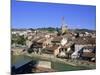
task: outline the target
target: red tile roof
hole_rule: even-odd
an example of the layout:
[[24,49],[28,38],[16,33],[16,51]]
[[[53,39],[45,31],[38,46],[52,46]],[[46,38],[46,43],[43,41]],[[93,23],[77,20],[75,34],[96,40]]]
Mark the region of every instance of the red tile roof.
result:
[[77,38],[74,40],[75,44],[96,44],[96,39],[95,38],[85,37],[81,37]]

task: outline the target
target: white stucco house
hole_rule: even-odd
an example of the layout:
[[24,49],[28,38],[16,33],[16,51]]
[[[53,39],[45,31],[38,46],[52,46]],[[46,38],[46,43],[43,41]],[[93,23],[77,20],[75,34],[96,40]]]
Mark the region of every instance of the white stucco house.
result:
[[95,40],[97,39],[90,37],[78,37],[80,38],[76,38],[74,41],[75,45],[74,46],[75,50],[73,54],[72,53],[71,58],[78,58],[79,56],[78,52],[84,47],[87,46],[95,46],[96,41]]

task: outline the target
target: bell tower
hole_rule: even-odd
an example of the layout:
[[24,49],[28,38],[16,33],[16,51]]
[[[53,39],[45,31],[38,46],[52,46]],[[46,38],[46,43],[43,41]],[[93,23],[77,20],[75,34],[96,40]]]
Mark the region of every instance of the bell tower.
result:
[[62,21],[61,30],[62,34],[63,34],[67,33],[67,27],[64,20],[64,17],[62,17]]

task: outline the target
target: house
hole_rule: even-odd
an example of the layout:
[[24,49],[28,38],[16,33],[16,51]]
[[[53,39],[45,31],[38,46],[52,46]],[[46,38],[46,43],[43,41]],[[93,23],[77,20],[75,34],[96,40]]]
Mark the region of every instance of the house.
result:
[[[61,40],[61,42],[59,48],[59,54],[58,52],[57,57],[65,57],[70,58],[71,55],[73,51],[72,44],[73,46],[73,42],[69,39],[70,36],[69,35],[67,36],[64,35]],[[67,34],[68,34],[68,33],[67,32]]]
[[94,53],[96,53],[96,49],[95,46],[87,46],[83,47],[79,52],[80,54],[80,58],[84,60],[95,61],[96,59],[95,60],[96,56],[95,58],[96,54]]
[[44,50],[44,52],[50,54],[54,54],[54,56],[61,57],[66,57],[70,58],[71,55],[73,51],[72,52],[73,48],[72,49],[73,42],[68,40],[65,36],[58,36],[54,37],[51,41],[52,45],[48,45]]
[[51,42],[52,42],[53,45],[61,45],[61,40],[64,38],[61,36],[57,36],[53,38]]
[[63,34],[63,38],[67,38],[68,41],[73,41],[71,40],[75,39],[75,37],[74,33],[68,31],[64,36]]
[[79,51],[79,50],[83,48],[81,47],[88,46],[95,46],[96,42],[96,39],[95,38],[87,37],[78,37],[80,38],[76,38],[74,41],[75,45],[75,51]]
[[71,54],[74,52],[73,49],[73,42],[68,42],[70,43],[65,43],[65,45],[59,45],[61,46],[58,45],[48,46],[42,50],[44,54],[45,53],[48,54],[52,54],[57,57],[64,58],[62,57],[71,58]]
[[[65,35],[63,36],[57,36],[53,37],[53,39],[51,41],[53,45],[61,45],[65,44],[70,41],[69,36],[70,35]],[[70,36],[70,38],[71,38],[71,37]]]
[[71,55],[74,51],[73,46],[73,42],[68,42],[70,43],[65,43],[67,44],[63,45],[59,48],[59,52],[57,56],[58,57],[65,57],[69,59],[70,57],[71,59]]
[[47,61],[38,61],[38,65],[37,63],[36,68],[33,68],[32,71],[36,73],[51,72],[56,72],[54,71],[56,70],[52,69],[51,64],[51,62]]
[[47,35],[46,36],[37,41],[38,42],[44,43],[43,44],[43,48],[46,48],[48,46],[52,46],[51,40],[53,39],[51,36]]
[[47,47],[43,49],[43,53],[50,54],[52,54],[56,56],[59,52],[59,48],[58,50],[59,46],[58,45],[54,45],[52,46],[47,46]]
[[28,48],[28,52],[30,52],[39,53],[40,55],[42,48],[43,48],[42,43],[37,42],[33,42],[29,49]]
[[78,58],[79,56],[78,51],[80,51],[83,47],[88,46],[95,46],[96,42],[96,39],[91,37],[79,37],[74,40],[74,45],[75,51],[72,55],[71,57],[74,58]]
[[36,67],[42,67],[51,69],[51,62],[49,61],[44,61],[40,60],[42,61],[38,61],[38,63]]
[[[50,72],[57,72],[55,70],[51,68],[52,69],[48,68],[42,67],[37,67],[35,71],[35,73],[39,73]],[[34,73],[34,68],[33,71]]]
[[28,34],[27,33],[25,29],[12,29],[12,34],[19,35],[20,36]]
[[52,37],[48,36],[37,36],[39,37],[34,37],[29,39],[28,41],[27,39],[27,45],[29,49],[28,51],[30,52],[41,53],[41,50],[47,47],[47,46],[51,46],[53,44],[51,43]]
[[61,41],[61,45],[64,46],[67,42],[68,44],[68,42],[67,38],[63,38]]
[[33,43],[34,42],[36,42],[42,38],[40,37],[38,37],[32,36],[31,35],[27,37],[26,44],[26,45],[29,49],[30,47]]
[[12,47],[11,50],[12,54],[15,55],[19,55],[25,52],[27,48],[28,47]]

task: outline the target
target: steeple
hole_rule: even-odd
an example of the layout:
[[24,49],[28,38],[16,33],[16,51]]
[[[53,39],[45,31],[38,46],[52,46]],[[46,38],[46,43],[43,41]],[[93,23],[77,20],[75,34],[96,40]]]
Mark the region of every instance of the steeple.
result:
[[64,15],[62,18],[62,27],[65,23],[64,22]]
[[61,24],[62,34],[63,34],[67,32],[67,27],[64,20],[64,17],[62,17],[62,26]]

